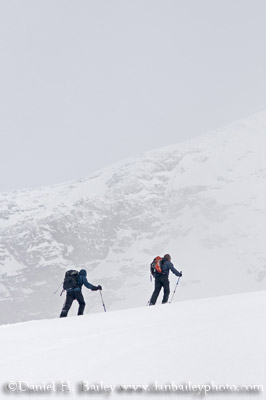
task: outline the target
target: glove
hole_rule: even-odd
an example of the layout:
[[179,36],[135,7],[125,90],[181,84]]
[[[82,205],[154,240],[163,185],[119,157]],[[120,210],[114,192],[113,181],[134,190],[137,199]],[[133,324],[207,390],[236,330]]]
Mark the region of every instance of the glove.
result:
[[99,285],[97,286],[98,290],[102,290],[102,287],[103,286]]
[[182,272],[179,272],[179,277],[182,277]]

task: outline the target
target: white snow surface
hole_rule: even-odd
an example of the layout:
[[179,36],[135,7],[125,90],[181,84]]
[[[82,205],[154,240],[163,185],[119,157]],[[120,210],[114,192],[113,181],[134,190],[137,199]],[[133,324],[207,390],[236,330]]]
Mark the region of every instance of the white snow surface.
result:
[[[266,289],[266,254],[265,237],[266,215],[266,111],[196,139],[155,150],[110,166],[84,179],[54,186],[0,194],[0,323],[7,323],[58,316],[63,303],[63,298],[53,293],[62,281],[66,270],[85,268],[88,272],[88,281],[103,286],[106,300],[111,310],[140,306],[147,303],[153,287],[149,280],[149,265],[155,256],[170,253],[176,268],[183,271],[179,295],[181,299],[197,298]],[[102,311],[96,294],[84,289],[85,298],[87,302],[86,313]],[[176,278],[171,276],[171,287],[175,284]],[[74,306],[70,314],[77,312]]]
[[[266,351],[265,344],[266,329],[265,320],[266,292],[257,292],[183,301],[177,303],[94,314],[80,317],[26,322],[0,326],[1,355],[0,364],[2,386],[6,387],[6,382],[23,381],[31,385],[46,384],[57,381],[70,381],[71,392],[69,396],[60,395],[60,397],[72,399],[88,397],[90,393],[81,394],[77,392],[77,386],[82,381],[92,384],[101,383],[107,385],[141,385],[174,383],[179,384],[191,383],[197,385],[207,384],[212,382],[217,385],[266,385],[265,368]],[[250,395],[223,394],[210,395],[206,398],[254,398]],[[119,394],[114,391],[110,398],[142,398],[143,394]],[[183,398],[200,398],[193,393],[179,396]],[[39,394],[28,394],[24,398],[44,398]],[[169,394],[156,393],[157,399],[168,398]],[[19,398],[9,392],[7,398]],[[256,394],[255,398],[262,398]]]

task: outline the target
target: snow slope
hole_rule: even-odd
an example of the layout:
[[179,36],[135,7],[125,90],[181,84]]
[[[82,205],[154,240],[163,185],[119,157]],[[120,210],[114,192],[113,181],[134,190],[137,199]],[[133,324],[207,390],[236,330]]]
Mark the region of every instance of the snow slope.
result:
[[[77,393],[77,385],[84,380],[90,384],[101,383],[108,385],[135,384],[149,385],[153,383],[164,384],[173,382],[177,384],[206,384],[213,381],[216,385],[266,385],[265,368],[266,350],[265,345],[266,327],[265,320],[266,292],[249,293],[183,301],[178,303],[93,314],[89,316],[27,322],[1,326],[0,331],[1,357],[0,361],[1,383],[4,387],[7,381],[24,381],[33,385],[58,381],[70,381],[71,394],[68,398],[80,398],[81,394]],[[112,398],[128,398],[128,394],[123,395],[114,392]],[[237,396],[228,394],[226,399],[233,399]],[[157,399],[166,397],[157,393]],[[187,393],[184,398],[193,398]],[[8,398],[14,398],[9,392]],[[240,398],[252,398],[244,395]],[[36,398],[33,394],[28,398]]]
[[[60,185],[0,194],[0,323],[5,323],[58,316],[64,299],[53,293],[62,281],[65,270],[72,268],[87,268],[90,282],[103,285],[107,303],[112,310],[143,305],[149,299],[152,289],[148,271],[150,263],[155,256],[170,253],[177,268],[182,269],[185,275],[180,284],[180,298],[185,299],[266,289],[266,261],[265,231],[266,221],[266,111],[197,139],[152,151],[143,155],[115,164],[81,180]],[[102,311],[96,295],[88,291],[84,291],[88,305],[86,312]],[[176,281],[172,276],[172,287]]]

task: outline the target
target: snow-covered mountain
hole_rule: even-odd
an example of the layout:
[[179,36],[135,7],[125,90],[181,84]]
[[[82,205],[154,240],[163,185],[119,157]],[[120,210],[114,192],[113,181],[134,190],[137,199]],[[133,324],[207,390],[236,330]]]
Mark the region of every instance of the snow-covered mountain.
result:
[[[106,307],[112,310],[146,304],[154,288],[149,279],[149,264],[155,256],[170,253],[176,267],[184,272],[175,300],[265,289],[266,265],[265,227],[266,223],[266,111],[202,137],[184,143],[163,148],[121,162],[104,169],[84,179],[55,186],[0,194],[0,269],[1,273],[0,292],[0,307],[1,323],[58,316],[64,298],[53,294],[61,282],[67,269],[87,268],[89,282],[102,285]],[[102,310],[99,294],[83,289],[87,305],[86,312],[97,312]],[[172,275],[172,287],[177,279]],[[72,315],[77,310],[73,306]]]
[[[47,397],[78,399],[83,394],[87,397],[96,393],[85,390],[96,388],[97,398],[106,399],[107,394],[113,399],[140,398],[140,393],[120,392],[120,384],[126,390],[143,387],[143,394],[155,394],[158,400],[169,398],[166,385],[172,385],[173,390],[183,385],[184,391],[174,392],[175,398],[189,399],[205,397],[209,399],[217,399],[217,392],[205,392],[211,384],[219,389],[218,398],[233,400],[240,397],[244,399],[253,398],[252,393],[243,393],[254,385],[266,387],[265,368],[266,351],[265,346],[265,312],[266,292],[255,292],[203,299],[197,299],[171,304],[94,314],[82,317],[27,322],[0,327],[1,358],[0,362],[1,376],[0,383],[9,398],[18,398],[21,381],[22,390],[39,385],[44,388],[54,383],[58,391],[62,388],[62,380],[66,391],[66,381],[71,393],[58,393],[46,390]],[[23,393],[23,398],[40,399],[40,389],[35,389],[35,393]],[[109,385],[109,391],[97,392],[96,384],[100,388]],[[185,392],[188,386],[195,385],[196,389]],[[232,391],[225,392],[227,384]],[[157,388],[157,393],[151,392]],[[241,395],[236,390],[242,390]]]

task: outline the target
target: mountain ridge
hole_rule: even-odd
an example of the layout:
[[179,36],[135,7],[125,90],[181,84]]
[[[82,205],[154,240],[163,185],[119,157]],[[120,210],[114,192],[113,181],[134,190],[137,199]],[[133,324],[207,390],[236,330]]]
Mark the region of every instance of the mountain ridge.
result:
[[[266,111],[242,121],[238,121],[212,133],[182,143],[153,150],[144,154],[121,161],[77,181],[29,190],[24,190],[0,195],[0,269],[2,278],[0,285],[2,323],[38,318],[56,317],[59,313],[63,298],[51,295],[62,279],[66,269],[87,268],[90,282],[103,285],[108,305],[113,309],[130,307],[147,303],[152,290],[149,280],[149,264],[157,254],[171,253],[176,267],[183,270],[184,274],[178,293],[179,298],[203,297],[245,291],[265,289],[266,266],[266,253],[264,249],[264,228],[266,220],[266,191],[265,187],[266,171]],[[91,293],[85,292],[89,305],[87,311],[99,311],[99,305]]]

